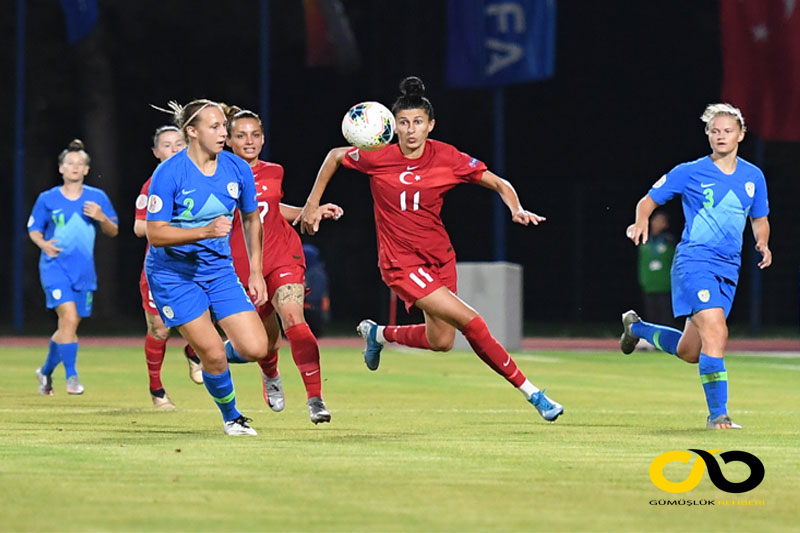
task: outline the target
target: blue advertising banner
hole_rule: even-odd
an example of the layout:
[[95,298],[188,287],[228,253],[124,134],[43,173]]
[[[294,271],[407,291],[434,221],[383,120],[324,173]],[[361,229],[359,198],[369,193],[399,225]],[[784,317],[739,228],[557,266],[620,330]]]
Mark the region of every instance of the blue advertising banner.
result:
[[74,44],[88,36],[94,27],[98,19],[98,9],[97,0],[61,0],[61,3],[65,18],[68,43]]
[[510,84],[546,79],[554,76],[556,20],[556,0],[447,0],[447,80],[452,87],[498,87]]

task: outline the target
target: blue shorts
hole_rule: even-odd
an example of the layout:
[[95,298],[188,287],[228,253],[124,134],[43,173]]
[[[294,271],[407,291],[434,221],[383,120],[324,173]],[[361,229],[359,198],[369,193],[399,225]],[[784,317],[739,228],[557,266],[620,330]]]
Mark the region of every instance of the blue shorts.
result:
[[93,300],[93,290],[75,290],[72,286],[71,281],[64,276],[54,276],[50,274],[47,280],[41,279],[42,285],[46,298],[46,307],[49,309],[54,309],[63,304],[69,302],[74,302],[76,306],[77,312],[79,317],[84,318],[91,316]]
[[244,288],[236,275],[235,270],[231,267],[219,271],[220,275],[213,280],[199,281],[186,278],[175,272],[168,270],[146,271],[147,277],[153,299],[166,326],[170,327],[179,326],[198,318],[209,308],[212,320],[217,321],[234,314],[244,311],[256,311]]
[[671,283],[673,311],[675,317],[691,316],[701,310],[713,308],[722,308],[727,319],[731,309],[737,286],[735,282],[708,271],[684,266],[673,265],[671,273]]

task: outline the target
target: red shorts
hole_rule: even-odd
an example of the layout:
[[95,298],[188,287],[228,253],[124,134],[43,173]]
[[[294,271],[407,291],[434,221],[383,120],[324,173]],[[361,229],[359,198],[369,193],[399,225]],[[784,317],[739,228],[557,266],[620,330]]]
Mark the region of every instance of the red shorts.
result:
[[282,285],[295,284],[305,285],[305,268],[301,265],[287,265],[289,266],[279,267],[270,272],[265,278],[269,301],[256,309],[261,318],[265,318],[274,312],[274,307],[271,302],[273,296]]
[[403,267],[381,269],[381,275],[383,280],[395,294],[405,302],[406,311],[409,311],[416,301],[443,286],[447,287],[452,293],[457,293],[457,278],[456,261],[452,260],[442,265],[418,265]]
[[153,299],[145,273],[145,269],[142,269],[139,282],[140,291],[142,302],[142,306],[145,312],[152,315],[158,315],[158,311],[155,303]]

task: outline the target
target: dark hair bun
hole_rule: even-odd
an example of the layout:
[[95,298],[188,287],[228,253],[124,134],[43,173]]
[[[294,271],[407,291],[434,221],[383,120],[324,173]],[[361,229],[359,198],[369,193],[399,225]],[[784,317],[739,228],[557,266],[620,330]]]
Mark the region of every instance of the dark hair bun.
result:
[[423,82],[419,77],[413,76],[408,76],[400,82],[400,90],[403,95],[410,98],[421,98],[425,93],[425,87]]
[[80,151],[84,150],[84,143],[79,139],[73,139],[68,145],[67,150],[70,151]]

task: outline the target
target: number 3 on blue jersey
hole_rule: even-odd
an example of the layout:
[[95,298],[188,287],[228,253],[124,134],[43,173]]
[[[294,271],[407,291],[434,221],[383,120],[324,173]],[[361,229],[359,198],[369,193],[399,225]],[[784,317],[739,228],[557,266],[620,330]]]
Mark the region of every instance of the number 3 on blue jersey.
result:
[[703,194],[705,197],[705,201],[703,202],[703,206],[708,209],[713,208],[714,204],[714,198],[713,189],[709,188],[705,188],[707,189],[703,189]]

